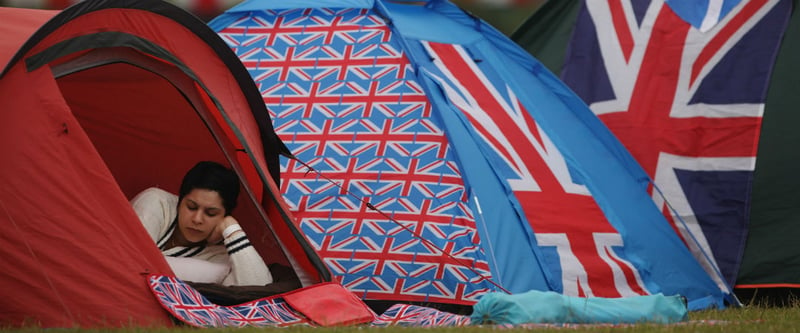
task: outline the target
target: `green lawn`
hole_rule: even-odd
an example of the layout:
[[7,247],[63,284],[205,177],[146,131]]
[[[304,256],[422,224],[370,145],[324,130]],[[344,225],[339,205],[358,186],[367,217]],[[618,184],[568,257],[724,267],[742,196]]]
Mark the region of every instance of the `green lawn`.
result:
[[597,332],[696,332],[700,333],[721,332],[800,332],[800,305],[789,307],[773,307],[751,306],[740,308],[691,312],[688,322],[671,325],[653,325],[649,324],[613,327],[600,325],[586,326],[575,328],[516,328],[508,329],[492,327],[478,327],[408,328],[400,327],[378,328],[356,327],[320,328],[311,327],[218,329],[201,329],[185,327],[167,329],[139,328],[127,328],[114,330],[47,329],[37,329],[33,328],[9,330],[4,331],[27,332],[46,332],[50,333],[61,332],[164,332],[168,333],[191,332],[235,332],[240,333],[263,332],[284,332],[289,333],[302,332],[325,333],[329,332],[344,333],[362,333],[369,330],[385,333],[415,332],[420,331],[435,333],[456,332],[485,332],[489,331],[508,332],[562,332],[566,331]]

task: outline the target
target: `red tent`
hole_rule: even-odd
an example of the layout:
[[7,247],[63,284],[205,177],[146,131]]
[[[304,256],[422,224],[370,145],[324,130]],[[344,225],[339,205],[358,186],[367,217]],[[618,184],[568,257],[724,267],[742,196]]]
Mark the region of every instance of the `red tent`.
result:
[[291,216],[277,191],[277,155],[283,146],[274,135],[264,104],[250,76],[230,49],[202,21],[173,5],[157,0],[86,0],[61,12],[0,7],[0,65],[5,65],[0,77],[0,156],[0,217],[2,249],[0,253],[0,326],[80,327],[170,325],[170,318],[150,292],[144,273],[171,274],[170,269],[132,210],[128,200],[146,187],[157,186],[176,193],[182,174],[199,160],[214,160],[232,166],[241,176],[244,190],[236,214],[260,254],[269,263],[291,264],[307,284],[329,280],[329,273],[291,221]]
[[[242,1],[240,0],[163,0],[175,4],[201,18],[210,19],[220,14],[227,9]],[[0,0],[0,6],[32,8],[61,10],[82,1],[83,0]]]

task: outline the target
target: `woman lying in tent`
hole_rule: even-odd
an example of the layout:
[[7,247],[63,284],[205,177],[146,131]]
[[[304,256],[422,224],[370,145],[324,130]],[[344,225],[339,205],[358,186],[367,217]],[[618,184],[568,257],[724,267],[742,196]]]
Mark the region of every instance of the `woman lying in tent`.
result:
[[216,162],[203,161],[198,163],[185,174],[177,196],[166,191],[156,188],[147,188],[131,200],[131,204],[148,232],[164,255],[178,278],[188,281],[208,283],[218,283],[226,286],[265,285],[274,282],[270,271],[258,253],[251,245],[247,237],[235,218],[231,214],[236,205],[240,189],[239,180],[235,172]]

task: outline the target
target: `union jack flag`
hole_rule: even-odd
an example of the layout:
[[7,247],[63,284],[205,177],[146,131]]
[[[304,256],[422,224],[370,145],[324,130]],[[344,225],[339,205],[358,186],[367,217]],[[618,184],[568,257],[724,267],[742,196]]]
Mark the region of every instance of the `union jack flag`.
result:
[[560,272],[562,291],[565,295],[615,297],[649,294],[636,268],[616,250],[624,246],[621,236],[608,221],[587,189],[572,177],[563,156],[519,101],[508,86],[497,86],[491,68],[482,68],[474,58],[480,59],[483,55],[477,50],[458,45],[425,42],[425,46],[443,77],[440,82],[451,102],[462,111],[488,147],[485,153],[496,154],[494,167],[509,183],[534,233],[539,246],[555,248],[551,266],[552,272]]
[[[653,190],[653,199],[723,291],[734,282],[745,241],[750,190],[768,79],[785,22],[790,12],[790,1],[776,0],[706,1],[690,6],[684,1],[585,1],[579,13],[561,78],[581,97],[623,143],[652,178],[660,191]],[[687,12],[691,8],[705,10],[699,14]]]
[[255,80],[270,111],[276,132],[299,159],[321,173],[316,175],[295,160],[283,159],[281,191],[304,233],[342,285],[365,299],[386,299],[473,304],[477,297],[491,288],[491,274],[482,249],[459,168],[453,160],[445,134],[431,114],[431,104],[414,76],[409,60],[381,17],[366,9],[296,9],[283,11],[265,10],[244,17],[218,32],[236,52]]
[[314,325],[306,317],[292,309],[279,297],[265,298],[233,306],[220,306],[212,303],[196,290],[176,277],[161,275],[149,275],[149,286],[154,295],[161,305],[176,318],[187,324],[197,327],[217,328],[222,327],[281,327],[297,325]]
[[381,327],[388,326],[432,327],[457,327],[470,325],[471,320],[469,316],[459,315],[438,310],[432,308],[407,304],[396,304],[388,309],[374,321],[372,322],[371,326]]

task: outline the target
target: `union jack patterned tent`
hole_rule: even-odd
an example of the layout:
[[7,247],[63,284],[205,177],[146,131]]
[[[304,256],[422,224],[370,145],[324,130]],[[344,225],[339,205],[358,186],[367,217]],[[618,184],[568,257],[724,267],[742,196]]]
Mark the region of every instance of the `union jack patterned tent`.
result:
[[583,102],[543,66],[497,30],[446,1],[311,0],[295,1],[251,1],[238,5],[209,23],[237,54],[259,87],[277,133],[295,155],[282,160],[280,189],[298,225],[333,272],[335,279],[364,299],[472,305],[487,291],[523,292],[530,290],[552,290],[575,296],[622,297],[657,293],[686,295],[691,309],[726,305],[727,292],[718,287],[681,242],[646,192],[651,179]]

